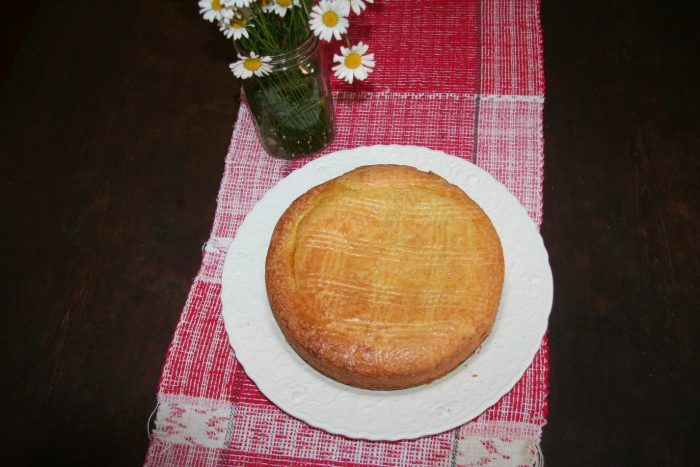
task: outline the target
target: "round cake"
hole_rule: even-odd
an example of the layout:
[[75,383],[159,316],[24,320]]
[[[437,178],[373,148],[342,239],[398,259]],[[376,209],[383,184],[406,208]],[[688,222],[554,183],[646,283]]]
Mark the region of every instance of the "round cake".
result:
[[425,384],[451,371],[474,352],[490,332],[498,309],[503,284],[504,260],[498,235],[485,212],[460,189],[437,175],[398,165],[372,165],[358,168],[313,188],[295,200],[280,218],[273,233],[266,261],[266,285],[272,311],[289,344],[308,363],[322,374],[348,385],[372,389],[399,389]]

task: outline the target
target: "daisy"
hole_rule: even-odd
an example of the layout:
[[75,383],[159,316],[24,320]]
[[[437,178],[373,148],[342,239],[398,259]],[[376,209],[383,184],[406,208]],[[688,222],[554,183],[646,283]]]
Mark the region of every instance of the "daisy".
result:
[[287,11],[296,6],[300,6],[299,0],[272,0],[271,6],[270,10],[276,13],[283,18],[286,15]]
[[373,4],[374,0],[340,0],[344,3],[351,7],[354,13],[358,15],[363,11],[366,7],[365,3]]
[[253,2],[255,0],[223,0],[225,1],[223,2],[228,4],[228,6],[232,6],[238,8],[242,8],[250,6]]
[[229,8],[229,2],[232,0],[201,0],[197,3],[200,8],[200,14],[202,14],[204,19],[211,22],[224,20],[233,17],[233,9]]
[[235,16],[227,20],[223,20],[219,22],[219,28],[227,38],[231,39],[238,40],[242,37],[248,38],[249,34],[247,28],[250,27],[254,27],[254,25],[248,23],[246,18],[242,16]]
[[268,63],[271,61],[271,57],[267,56],[259,57],[255,52],[251,52],[249,57],[238,54],[240,60],[229,65],[229,67],[236,77],[244,79],[248,78],[254,75],[260,77],[270,73],[272,70],[272,66]]
[[262,8],[262,12],[264,13],[268,13],[274,11],[274,0],[260,0],[260,4]]
[[346,33],[349,23],[347,17],[349,13],[349,8],[346,3],[335,0],[321,0],[312,10],[309,23],[310,27],[316,36],[323,40],[330,42],[333,36],[336,40],[340,40],[342,34]]
[[352,84],[354,77],[361,81],[367,78],[368,74],[372,72],[375,65],[374,54],[365,55],[369,46],[360,41],[357,45],[353,45],[350,49],[341,46],[341,55],[334,55],[333,61],[340,63],[332,68],[336,77],[341,78]]

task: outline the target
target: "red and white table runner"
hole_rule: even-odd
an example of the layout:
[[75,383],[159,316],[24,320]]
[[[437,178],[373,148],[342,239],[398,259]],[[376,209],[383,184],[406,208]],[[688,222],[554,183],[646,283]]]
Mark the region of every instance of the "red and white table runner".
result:
[[[545,422],[548,381],[547,342],[543,342],[530,367],[512,390],[475,420],[448,432],[415,440],[388,442],[354,440],[330,434],[291,417],[269,402],[246,376],[228,342],[221,315],[221,273],[227,249],[242,220],[264,193],[283,177],[310,160],[286,161],[268,157],[259,145],[248,108],[242,104],[229,147],[211,235],[205,247],[201,268],[193,283],[167,355],[158,391],[158,407],[145,465],[153,466],[188,465],[387,465],[517,466],[537,464],[541,431]],[[383,0],[377,0],[360,18],[352,17],[351,39],[368,43],[378,62],[374,73],[365,81],[352,86],[333,80],[337,135],[331,147],[321,154],[353,147],[377,144],[410,144],[436,149],[470,160],[492,174],[516,196],[538,226],[541,222],[543,165],[542,117],[544,86],[539,0]]]

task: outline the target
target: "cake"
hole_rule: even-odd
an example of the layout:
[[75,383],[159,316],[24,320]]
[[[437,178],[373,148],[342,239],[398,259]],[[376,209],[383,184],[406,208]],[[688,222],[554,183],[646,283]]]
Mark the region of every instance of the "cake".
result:
[[473,353],[491,331],[500,301],[504,274],[503,252],[497,233],[485,212],[460,189],[438,175],[399,165],[371,165],[360,167],[313,188],[295,200],[282,215],[274,229],[267,255],[265,272],[268,297],[272,311],[288,343],[310,365],[324,375],[351,386],[372,389],[399,389],[425,384],[450,372]]

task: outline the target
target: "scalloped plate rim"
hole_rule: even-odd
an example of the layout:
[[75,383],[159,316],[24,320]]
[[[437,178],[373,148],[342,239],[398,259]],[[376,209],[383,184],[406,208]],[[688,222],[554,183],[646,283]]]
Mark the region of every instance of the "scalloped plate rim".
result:
[[[316,158],[301,168],[290,173],[275,184],[254,206],[239,226],[227,252],[222,273],[222,315],[226,332],[239,364],[265,397],[286,413],[311,425],[331,433],[357,439],[376,441],[395,441],[433,435],[455,428],[474,419],[497,402],[515,386],[532,362],[546,333],[549,316],[553,300],[553,279],[546,249],[541,235],[525,210],[510,191],[485,170],[469,161],[434,149],[409,145],[374,145],[341,150]],[[325,422],[310,416],[287,404],[268,388],[269,382],[261,375],[255,358],[240,352],[245,341],[240,339],[235,319],[230,313],[235,306],[231,301],[235,300],[231,293],[231,281],[226,279],[232,274],[235,249],[250,227],[255,213],[290,186],[302,185],[294,190],[299,191],[298,196],[324,181],[309,182],[309,172],[318,171],[323,164],[347,157],[356,156],[360,158],[366,157],[387,156],[387,160],[373,163],[382,163],[417,166],[402,160],[392,160],[399,153],[398,159],[407,157],[423,157],[427,154],[466,167],[484,177],[492,187],[498,189],[503,198],[518,208],[530,220],[528,230],[533,234],[538,255],[537,261],[544,266],[545,277],[544,290],[547,295],[545,304],[541,306],[537,331],[530,333],[530,344],[525,353],[527,364],[522,364],[509,380],[476,408],[471,410],[462,417],[451,419],[443,423],[434,423],[421,429],[397,429],[390,433],[351,429],[344,425]],[[339,163],[344,166],[342,173],[369,163],[348,158]],[[341,392],[346,390],[348,394],[367,391],[333,382]],[[386,394],[425,388],[428,393],[441,378],[435,382],[421,387],[398,391],[380,391]],[[327,181],[341,174],[319,175]],[[285,345],[294,358],[301,360],[285,341]],[[471,198],[473,193],[458,184]],[[449,176],[441,175],[453,183]],[[455,369],[443,379],[459,370]],[[318,374],[319,378],[326,379],[324,375]],[[421,171],[429,169],[418,167]],[[270,244],[267,238],[265,245]]]

